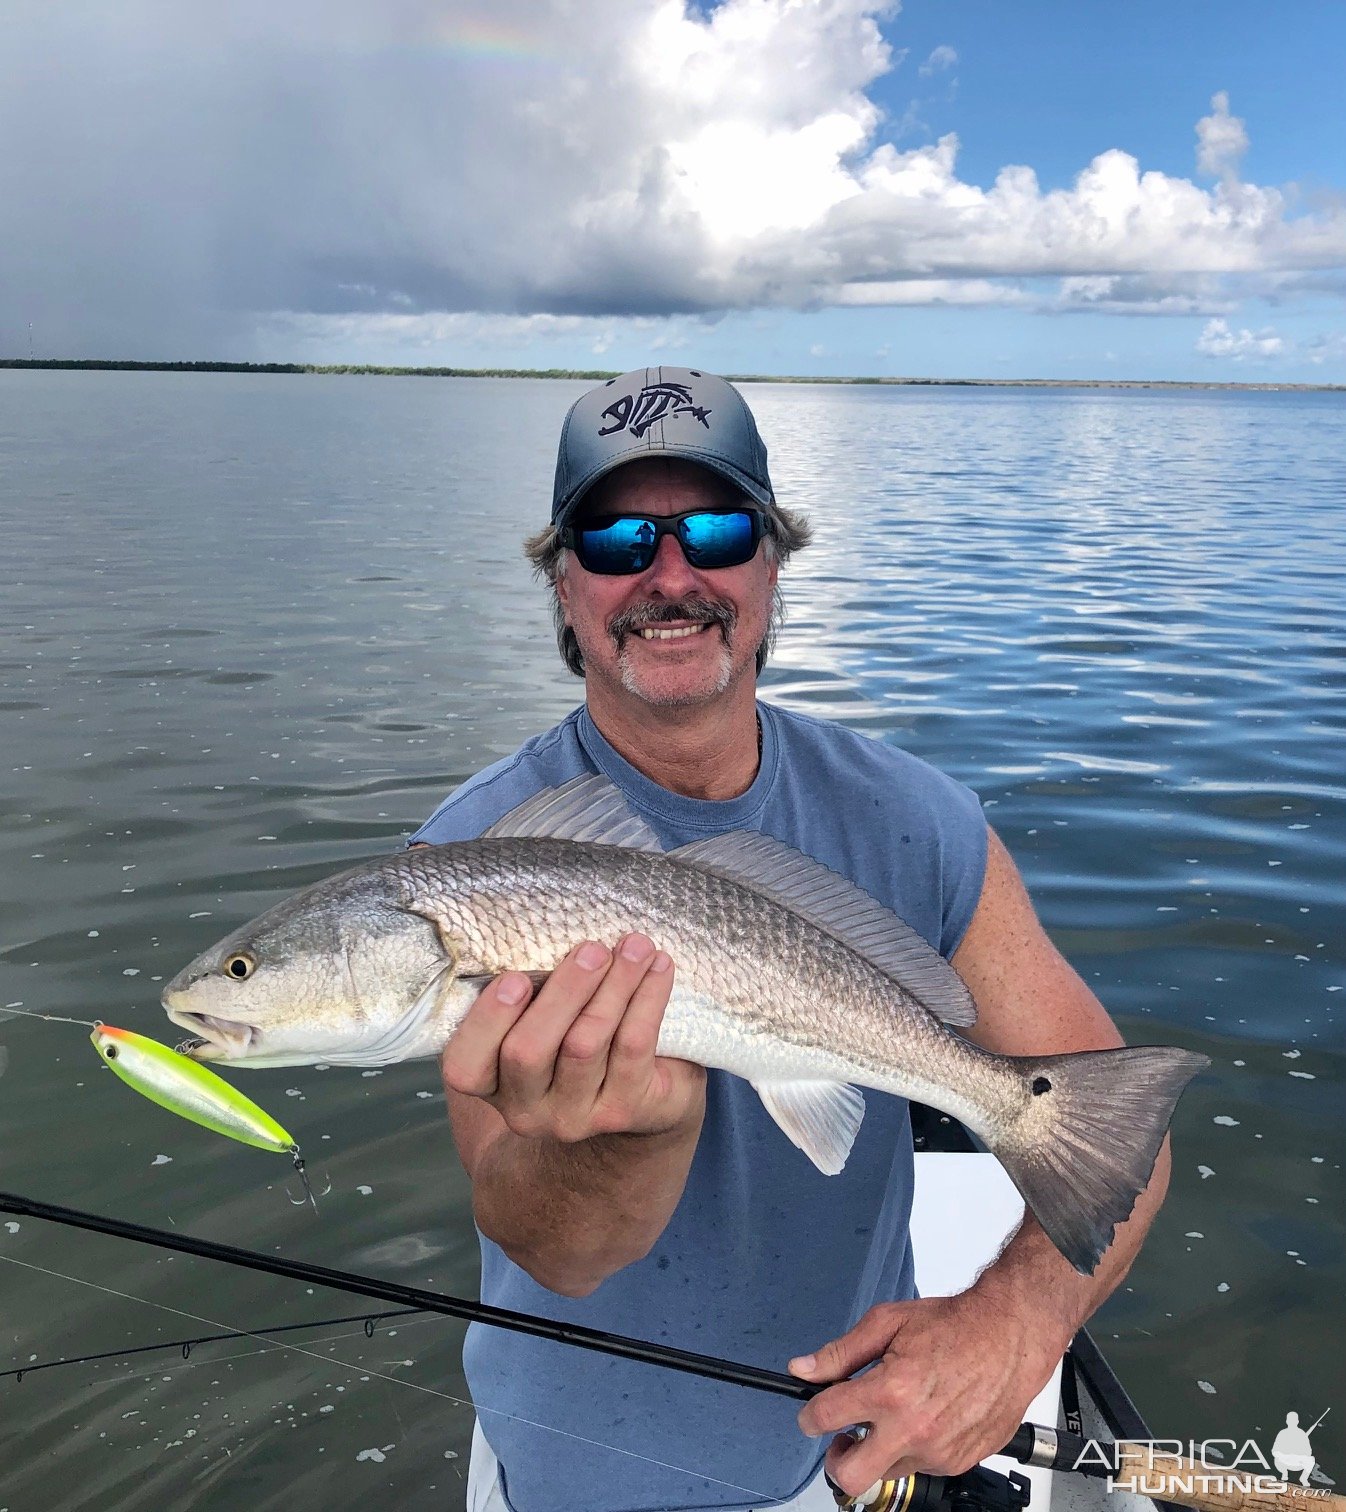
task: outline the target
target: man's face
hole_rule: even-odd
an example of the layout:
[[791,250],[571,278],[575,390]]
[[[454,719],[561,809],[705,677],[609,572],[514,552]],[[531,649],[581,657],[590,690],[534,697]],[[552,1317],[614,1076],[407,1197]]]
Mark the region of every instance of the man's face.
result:
[[[665,535],[648,570],[623,577],[588,573],[570,552],[556,586],[562,607],[584,657],[586,678],[659,707],[690,707],[708,702],[755,668],[757,649],[768,633],[777,569],[762,543],[751,561],[733,568],[700,570],[690,567],[677,540]],[[674,459],[652,458],[631,462],[615,470],[587,494],[576,521],[607,514],[640,514],[659,517],[742,502],[728,484],[706,469]]]

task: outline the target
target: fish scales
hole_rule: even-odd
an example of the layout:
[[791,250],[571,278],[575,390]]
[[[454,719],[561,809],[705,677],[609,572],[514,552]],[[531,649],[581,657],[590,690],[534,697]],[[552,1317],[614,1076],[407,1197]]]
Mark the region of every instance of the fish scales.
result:
[[721,876],[648,853],[562,841],[504,839],[416,849],[395,860],[407,879],[406,903],[430,906],[456,921],[466,947],[464,967],[488,976],[509,970],[548,971],[573,947],[590,938],[615,942],[632,930],[648,934],[675,962],[675,998],[695,996],[715,1000],[735,1022],[757,1036],[774,1037],[826,1057],[830,1069],[842,1060],[892,1083],[895,1056],[916,1066],[928,1061],[932,1075],[976,1047],[951,1037],[922,1005],[840,941],[779,904]]
[[659,1053],[697,1061],[749,1079],[783,1132],[827,1175],[842,1170],[864,1112],[860,1088],[919,1099],[964,1121],[995,1152],[1056,1245],[1077,1269],[1090,1274],[1147,1183],[1179,1095],[1207,1059],[1163,1045],[1022,1058],[992,1054],[953,1030],[973,1023],[976,1009],[952,966],[897,917],[825,867],[764,836],[728,834],[666,854],[605,778],[587,777],[539,794],[474,841],[409,849],[315,885],[230,934],[180,972],[163,991],[169,1017],[200,1035],[190,1053],[247,1066],[312,1064],[382,1065],[440,1052],[488,980],[509,969],[545,976],[580,942],[644,932],[674,960],[674,986],[659,1038]]

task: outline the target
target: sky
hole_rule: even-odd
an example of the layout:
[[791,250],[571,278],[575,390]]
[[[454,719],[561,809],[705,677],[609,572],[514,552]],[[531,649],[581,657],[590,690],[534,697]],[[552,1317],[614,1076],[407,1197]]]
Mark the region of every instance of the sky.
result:
[[5,0],[0,55],[0,356],[626,369],[660,361],[733,373],[1346,383],[1346,6],[1302,0],[1065,5],[1056,0],[728,0],[227,0],[216,8],[159,0]]

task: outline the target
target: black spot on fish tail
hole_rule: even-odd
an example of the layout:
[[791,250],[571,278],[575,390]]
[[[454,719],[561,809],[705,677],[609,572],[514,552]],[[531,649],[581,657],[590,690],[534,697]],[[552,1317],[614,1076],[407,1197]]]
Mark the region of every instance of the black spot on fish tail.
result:
[[1133,1047],[1046,1057],[1018,1058],[1032,1095],[1008,1136],[993,1147],[1033,1213],[1059,1251],[1081,1274],[1092,1275],[1111,1242],[1117,1225],[1129,1218],[1137,1198],[1147,1185],[1178,1100],[1193,1077],[1211,1063],[1204,1055],[1170,1047]]

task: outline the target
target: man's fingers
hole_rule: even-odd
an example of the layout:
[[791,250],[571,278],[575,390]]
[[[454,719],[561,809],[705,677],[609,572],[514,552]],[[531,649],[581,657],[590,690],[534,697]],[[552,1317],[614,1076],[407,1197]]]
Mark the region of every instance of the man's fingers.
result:
[[480,1097],[493,1096],[497,1089],[500,1045],[525,1011],[532,993],[532,983],[523,973],[511,972],[495,979],[482,990],[446,1046],[441,1057],[441,1074],[447,1090]]
[[573,949],[556,968],[500,1046],[500,1096],[523,1105],[537,1105],[551,1088],[559,1049],[568,1031],[586,1007],[602,982],[612,955],[604,945],[590,940]]
[[606,974],[581,1013],[576,1017],[563,1037],[555,1065],[551,1091],[556,1099],[587,1115],[608,1073],[609,1054],[613,1039],[624,1019],[655,954],[654,945],[642,934],[629,934],[619,941]]
[[796,1357],[788,1363],[791,1373],[812,1381],[836,1381],[850,1376],[879,1357],[892,1342],[903,1321],[907,1304],[891,1303],[872,1307],[853,1328],[839,1338],[824,1345],[812,1355]]
[[870,1421],[875,1411],[875,1405],[872,1390],[861,1380],[841,1382],[811,1399],[800,1412],[797,1419],[801,1430],[806,1436],[816,1438],[840,1432],[857,1424]]
[[615,1034],[609,1058],[609,1078],[614,1083],[635,1077],[643,1070],[647,1075],[655,1057],[660,1029],[673,987],[674,971],[671,958],[661,949],[649,959],[644,976],[631,996],[629,1006]]
[[866,1437],[859,1439],[847,1434],[840,1435],[829,1448],[825,1461],[826,1474],[845,1492],[852,1496],[859,1496],[877,1482],[891,1476],[900,1476],[916,1472],[918,1467],[914,1461],[902,1458],[902,1446],[886,1442],[872,1430]]

